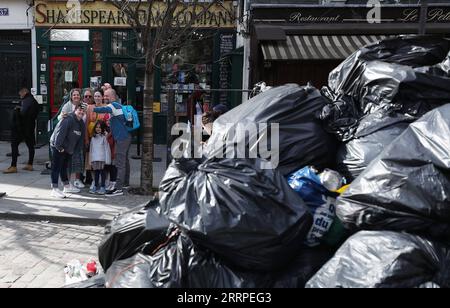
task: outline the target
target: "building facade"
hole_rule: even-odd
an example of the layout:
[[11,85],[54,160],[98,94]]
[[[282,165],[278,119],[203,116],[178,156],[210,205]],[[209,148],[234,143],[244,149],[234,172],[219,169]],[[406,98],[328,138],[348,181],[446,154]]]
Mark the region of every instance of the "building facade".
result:
[[1,69],[0,76],[0,140],[9,140],[10,136],[12,112],[14,108],[20,103],[18,92],[21,87],[34,88],[37,83],[33,73],[34,65],[36,58],[33,46],[35,42],[35,35],[33,23],[33,13],[31,1],[9,0],[5,0],[0,2],[0,65]]
[[[144,65],[141,42],[128,24],[124,15],[110,3],[101,0],[78,2],[78,15],[71,19],[68,1],[53,1],[35,0],[35,15],[37,46],[37,68],[38,92],[43,98],[43,102],[50,116],[56,115],[66,93],[73,87],[87,87],[96,88],[106,82],[110,83],[117,91],[122,101],[133,105],[141,111],[143,103]],[[191,96],[196,84],[205,89],[225,89],[230,87],[231,77],[231,66],[225,61],[221,61],[224,55],[235,48],[235,21],[232,15],[234,11],[233,1],[225,1],[225,10],[214,8],[200,21],[191,39],[179,49],[172,50],[162,55],[162,61],[156,65],[154,108],[155,144],[164,144],[166,136],[167,88],[176,88],[176,115],[180,118],[190,118],[192,109]],[[227,100],[226,96],[219,92],[203,96],[205,104],[214,104]],[[160,13],[155,11],[151,17],[157,20]]]

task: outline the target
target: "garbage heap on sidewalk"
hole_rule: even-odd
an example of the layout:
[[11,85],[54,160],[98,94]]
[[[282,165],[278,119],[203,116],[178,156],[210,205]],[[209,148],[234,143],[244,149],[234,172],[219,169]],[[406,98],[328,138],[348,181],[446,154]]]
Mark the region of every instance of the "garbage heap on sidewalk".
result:
[[[286,85],[268,90],[222,116],[214,123],[213,132],[202,159],[185,158],[174,160],[168,168],[160,186],[159,198],[119,216],[106,228],[106,234],[99,248],[99,260],[105,272],[106,287],[192,288],[354,287],[450,287],[450,45],[448,40],[430,37],[398,37],[367,46],[356,52],[330,74],[328,86],[320,91],[311,86]],[[279,139],[273,138],[272,124],[277,124]]]

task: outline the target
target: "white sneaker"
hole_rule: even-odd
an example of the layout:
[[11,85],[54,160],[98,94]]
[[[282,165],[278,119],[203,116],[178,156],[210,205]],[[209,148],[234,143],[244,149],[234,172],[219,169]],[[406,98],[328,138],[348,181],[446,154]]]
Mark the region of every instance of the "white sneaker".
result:
[[67,187],[64,187],[64,191],[62,191],[66,194],[76,193],[80,193],[82,191],[71,184]]
[[78,179],[76,180],[75,180],[73,185],[77,188],[80,189],[86,188],[85,187],[85,185]]
[[111,191],[115,189],[116,182],[110,182],[110,184],[106,187],[106,191]]
[[57,188],[53,188],[51,194],[51,196],[58,199],[62,199],[66,198],[66,195],[58,189]]

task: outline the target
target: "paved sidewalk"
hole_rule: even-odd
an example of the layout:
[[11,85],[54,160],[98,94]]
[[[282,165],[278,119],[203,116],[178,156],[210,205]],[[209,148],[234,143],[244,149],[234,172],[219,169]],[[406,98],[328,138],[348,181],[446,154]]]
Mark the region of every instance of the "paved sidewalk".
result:
[[[66,223],[89,224],[103,224],[111,219],[120,212],[147,202],[150,197],[127,194],[117,197],[109,197],[88,194],[88,188],[83,189],[82,194],[71,194],[68,199],[61,200],[53,199],[50,195],[50,175],[40,175],[45,168],[45,164],[48,160],[48,145],[36,150],[35,171],[31,172],[21,170],[28,157],[28,152],[25,145],[21,144],[19,151],[21,155],[18,162],[19,173],[6,175],[0,172],[0,191],[7,192],[6,196],[0,199],[0,218],[7,219],[15,219],[48,220]],[[10,166],[10,158],[5,156],[10,150],[10,144],[6,142],[0,142],[0,170],[2,171]],[[130,181],[131,186],[139,186],[140,178],[140,160],[130,159],[132,172]],[[165,158],[154,164],[156,172],[154,187],[163,175],[165,168]],[[164,146],[156,146],[156,157],[161,157],[164,152]],[[130,157],[135,154],[136,146],[132,145]]]
[[97,247],[103,235],[103,227],[67,225],[37,222],[31,222],[0,220],[0,288],[59,288],[65,286],[65,279],[64,268],[67,263],[74,259],[84,263],[91,258],[98,260]]

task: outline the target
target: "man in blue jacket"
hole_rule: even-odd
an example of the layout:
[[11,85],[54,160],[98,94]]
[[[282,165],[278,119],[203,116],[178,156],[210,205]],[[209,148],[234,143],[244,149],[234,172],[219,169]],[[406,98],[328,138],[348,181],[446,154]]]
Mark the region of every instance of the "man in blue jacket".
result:
[[[67,193],[80,193],[79,189],[70,185],[67,172],[68,163],[76,148],[78,148],[84,141],[85,125],[83,119],[85,115],[84,105],[79,105],[75,107],[75,111],[64,118],[57,125],[50,139],[50,144],[52,152],[52,170],[51,174],[52,184],[52,196],[56,198],[65,198]],[[64,185],[64,190],[62,193],[58,188],[58,186],[59,176]]]
[[126,120],[122,110],[122,105],[118,103],[117,95],[115,89],[107,89],[104,94],[104,101],[108,103],[108,105],[104,107],[97,107],[92,110],[96,113],[107,113],[111,114],[110,123],[113,138],[116,144],[115,147],[115,162],[118,172],[116,184],[114,189],[107,192],[106,197],[123,195],[123,187],[129,185],[130,175],[130,165],[128,156],[132,138],[126,125]]

